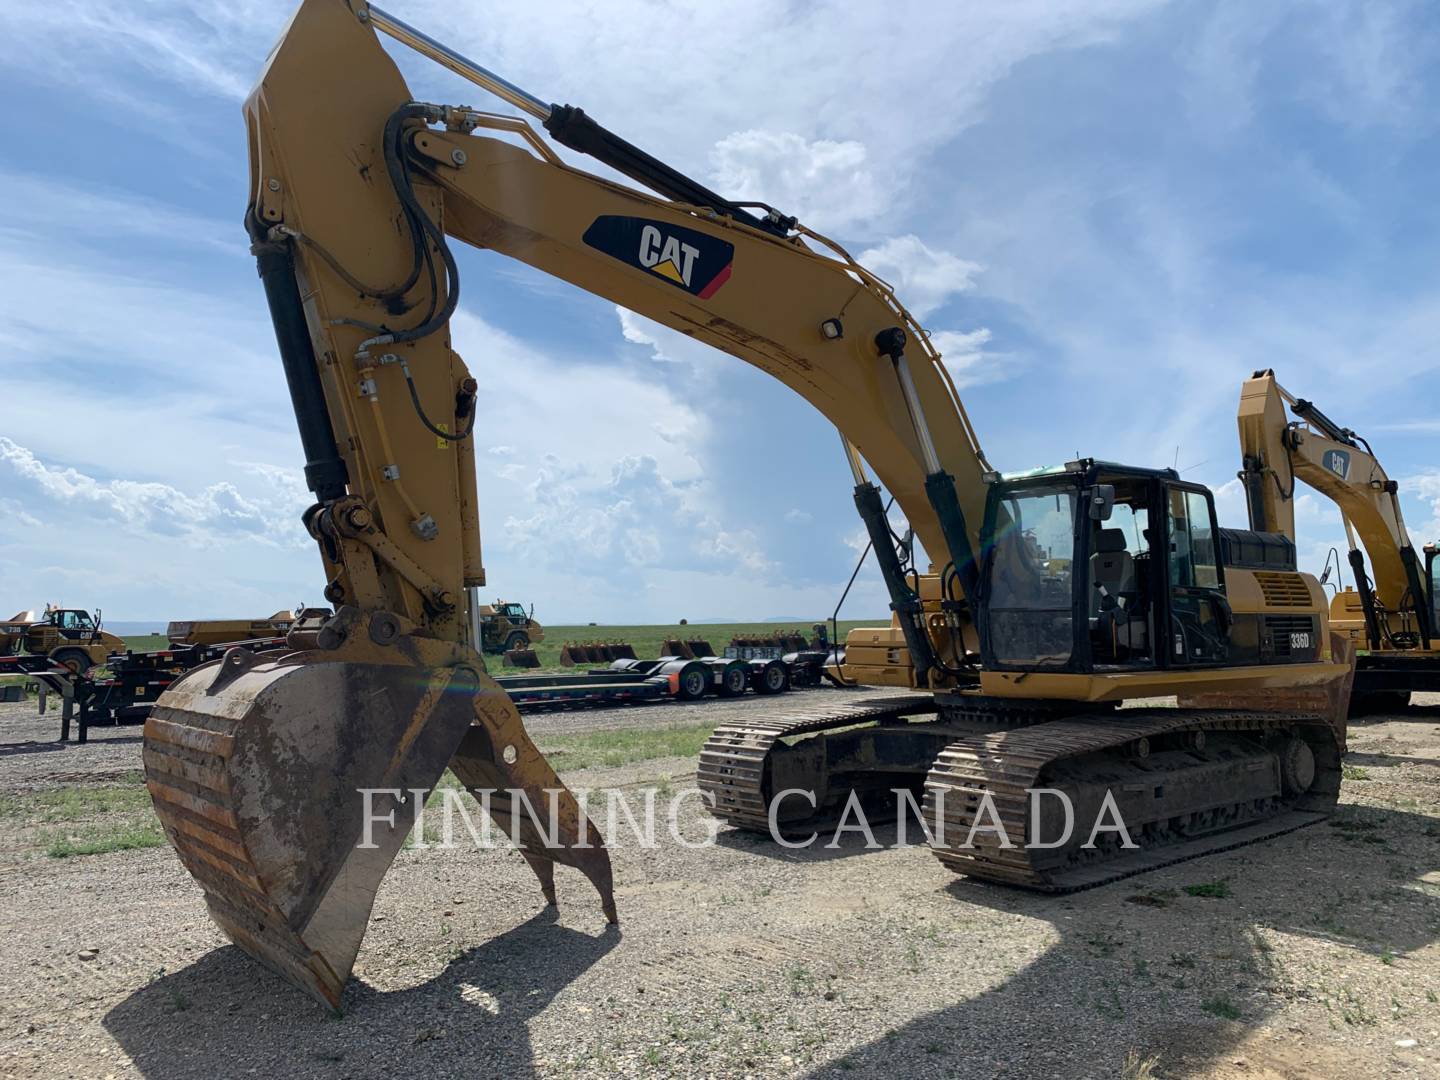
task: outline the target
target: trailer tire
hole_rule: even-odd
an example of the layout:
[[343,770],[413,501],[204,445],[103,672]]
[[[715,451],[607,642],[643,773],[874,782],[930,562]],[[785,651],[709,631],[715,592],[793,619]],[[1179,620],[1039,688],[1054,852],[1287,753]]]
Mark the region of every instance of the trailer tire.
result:
[[716,688],[719,696],[728,698],[743,695],[748,686],[749,681],[748,672],[743,664],[731,664],[724,669],[721,680]]
[[759,673],[755,683],[756,692],[763,695],[770,695],[786,691],[789,687],[789,672],[786,665],[780,661],[772,661],[764,666]]
[[83,674],[93,666],[91,658],[83,649],[75,648],[59,648],[49,653],[49,658],[56,663],[67,668],[77,675]]
[[708,672],[702,667],[689,667],[678,674],[676,686],[676,698],[683,701],[694,701],[704,698],[708,684]]

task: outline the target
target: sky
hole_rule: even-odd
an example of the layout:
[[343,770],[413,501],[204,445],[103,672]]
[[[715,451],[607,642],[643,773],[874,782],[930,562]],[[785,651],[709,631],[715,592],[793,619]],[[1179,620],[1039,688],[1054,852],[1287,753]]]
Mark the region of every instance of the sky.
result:
[[[1440,85],[1434,5],[1333,0],[1191,3],[1130,0],[850,3],[674,0],[492,4],[391,0],[388,9],[546,100],[576,104],[626,138],[732,198],[767,201],[837,239],[890,282],[940,342],[990,461],[1009,472],[1084,456],[1169,467],[1215,489],[1222,524],[1245,526],[1234,418],[1241,379],[1259,367],[1370,440],[1400,490],[1415,543],[1440,537],[1440,269],[1437,264]],[[321,598],[321,561],[302,529],[301,455],[264,301],[241,225],[248,169],[240,105],[292,6],[285,0],[9,0],[0,169],[0,605],[102,607],[113,620],[256,616]],[[829,615],[864,543],[835,431],[800,398],[754,369],[499,255],[457,249],[465,289],[453,340],[481,383],[480,498],[489,594],[533,603],[542,622],[636,623]],[[510,111],[469,84],[390,43],[417,98]],[[1298,503],[1301,567],[1316,572],[1343,536],[1334,506],[1308,493]],[[887,606],[873,563],[854,588],[841,617],[880,617]]]

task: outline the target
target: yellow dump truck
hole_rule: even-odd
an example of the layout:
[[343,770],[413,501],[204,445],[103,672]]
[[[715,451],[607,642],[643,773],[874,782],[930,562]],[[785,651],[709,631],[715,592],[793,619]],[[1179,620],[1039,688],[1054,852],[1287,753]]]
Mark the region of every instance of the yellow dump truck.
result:
[[30,654],[46,656],[77,673],[82,673],[93,666],[104,664],[110,653],[126,649],[124,640],[101,629],[101,612],[97,609],[93,615],[85,610],[47,606],[45,613],[38,617],[33,610],[19,612],[12,619],[0,624],[0,655]]
[[533,605],[529,612],[519,603],[496,600],[493,605],[483,605],[478,608],[481,639],[483,651],[487,653],[500,653],[525,648],[544,639],[544,629],[533,617]]
[[273,637],[287,633],[294,620],[294,612],[283,609],[264,619],[223,619],[172,621],[167,626],[167,639],[173,644],[197,644],[208,645]]

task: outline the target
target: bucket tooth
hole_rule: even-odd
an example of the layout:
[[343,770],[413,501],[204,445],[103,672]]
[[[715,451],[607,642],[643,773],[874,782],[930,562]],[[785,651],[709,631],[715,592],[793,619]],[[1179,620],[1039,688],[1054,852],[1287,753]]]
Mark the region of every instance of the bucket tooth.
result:
[[449,766],[459,780],[487,809],[496,826],[515,842],[538,877],[547,902],[554,904],[553,865],[557,862],[579,869],[598,891],[607,921],[617,922],[610,860],[602,838],[587,817],[580,805],[527,735],[517,709],[499,688],[475,695],[476,723],[465,734]]

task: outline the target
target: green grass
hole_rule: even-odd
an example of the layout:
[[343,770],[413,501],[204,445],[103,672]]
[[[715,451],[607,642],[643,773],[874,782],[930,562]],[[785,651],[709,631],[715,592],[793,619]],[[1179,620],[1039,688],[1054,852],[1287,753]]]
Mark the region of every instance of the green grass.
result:
[[140,773],[134,771],[122,779],[132,786],[98,787],[67,786],[35,791],[22,796],[10,796],[0,799],[0,818],[26,818],[33,822],[45,824],[68,822],[94,816],[137,813],[150,810],[151,800]]
[[1190,896],[1223,899],[1231,896],[1231,891],[1227,881],[1223,880],[1184,886],[1183,891]]
[[1219,995],[1207,999],[1202,1003],[1201,1007],[1204,1012],[1223,1019],[1238,1020],[1241,1016],[1241,1011],[1229,998],[1223,995]]
[[[541,618],[546,640],[533,645],[543,669],[566,670],[559,666],[559,653],[567,641],[624,641],[632,645],[640,658],[653,658],[661,655],[661,645],[666,639],[705,640],[720,654],[735,635],[759,636],[782,632],[798,632],[809,638],[811,625],[823,621],[818,618],[789,623],[743,623],[674,625],[547,625]],[[872,618],[838,621],[838,633],[842,641],[850,629],[862,626],[889,626],[889,617],[883,615]],[[512,669],[502,667],[497,656],[491,672],[498,675]]]
[[146,652],[164,650],[169,646],[168,639],[162,634],[129,637],[125,639],[126,646],[129,650],[137,652]]
[[149,821],[91,826],[75,831],[53,831],[42,835],[41,843],[47,855],[53,858],[66,858],[148,848],[163,845],[166,841],[158,821],[152,817]]
[[1342,776],[1344,780],[1359,781],[1368,781],[1371,777],[1365,768],[1358,766],[1346,764],[1342,766]]
[[165,838],[139,771],[125,774],[121,784],[88,787],[73,785],[44,789],[0,799],[0,820],[17,823],[23,833],[22,846],[42,851],[51,858],[64,858],[154,847],[165,843]]
[[695,757],[714,729],[713,722],[675,728],[607,731],[543,737],[538,746],[557,769],[566,770],[602,767],[618,767],[637,762],[668,757]]

